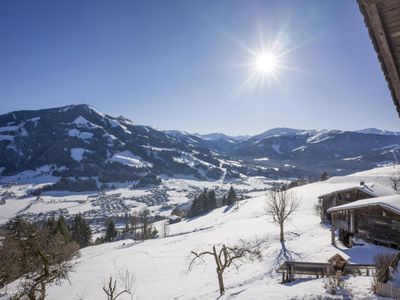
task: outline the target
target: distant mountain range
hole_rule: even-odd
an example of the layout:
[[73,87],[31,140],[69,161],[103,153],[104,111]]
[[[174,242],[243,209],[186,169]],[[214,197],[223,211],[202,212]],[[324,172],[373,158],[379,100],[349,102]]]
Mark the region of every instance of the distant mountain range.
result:
[[400,147],[400,133],[371,128],[357,131],[319,130],[306,130],[286,128],[275,128],[254,136],[230,136],[220,133],[203,135],[177,131],[161,131],[148,126],[138,125],[123,117],[113,117],[99,112],[86,104],[30,111],[14,111],[0,116],[0,176],[10,176],[25,171],[46,167],[52,175],[61,178],[55,189],[75,188],[82,190],[118,182],[133,181],[139,185],[158,184],[160,176],[187,177],[202,180],[233,180],[244,176],[264,176],[272,178],[293,178],[307,176],[316,176],[324,171],[333,174],[345,174],[368,169],[395,161],[396,150]]

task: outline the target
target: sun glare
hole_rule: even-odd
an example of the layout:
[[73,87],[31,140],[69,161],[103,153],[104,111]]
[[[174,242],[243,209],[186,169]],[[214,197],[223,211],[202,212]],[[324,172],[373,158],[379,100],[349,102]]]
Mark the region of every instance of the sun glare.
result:
[[259,55],[255,59],[254,63],[254,67],[256,71],[263,74],[268,73],[273,73],[277,68],[279,64],[278,65],[278,60],[277,56],[272,53],[263,53]]
[[240,88],[252,91],[258,88],[279,88],[283,87],[282,82],[287,75],[287,70],[300,71],[300,70],[292,65],[289,55],[291,53],[301,45],[298,45],[288,48],[289,44],[289,40],[283,31],[278,32],[275,37],[270,36],[270,38],[265,39],[263,34],[260,30],[260,36],[256,47],[250,47],[239,41],[239,45],[248,53],[247,62],[237,65],[245,69],[247,77],[243,82]]

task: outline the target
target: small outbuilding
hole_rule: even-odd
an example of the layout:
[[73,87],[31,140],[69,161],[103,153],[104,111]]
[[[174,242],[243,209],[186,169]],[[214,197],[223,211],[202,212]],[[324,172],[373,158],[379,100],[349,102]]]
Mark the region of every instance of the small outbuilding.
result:
[[351,264],[344,258],[340,254],[336,254],[329,259],[328,258],[328,262],[312,262],[290,261],[286,261],[278,268],[277,272],[282,274],[282,283],[290,282],[295,280],[295,275],[304,276],[316,276],[316,278],[325,277],[332,275],[342,276],[343,275],[350,275],[369,276],[375,273],[375,266],[370,264]]
[[331,223],[331,215],[327,212],[330,208],[341,205],[353,202],[359,200],[391,195],[397,195],[396,191],[378,183],[370,182],[366,183],[362,180],[359,185],[355,184],[351,184],[345,185],[340,189],[333,191],[329,193],[318,196],[320,208],[321,216],[321,221],[324,222]]

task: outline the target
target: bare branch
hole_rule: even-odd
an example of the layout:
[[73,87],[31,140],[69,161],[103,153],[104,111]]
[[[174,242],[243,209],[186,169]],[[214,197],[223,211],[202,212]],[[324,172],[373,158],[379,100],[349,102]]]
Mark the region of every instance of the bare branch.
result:
[[272,190],[268,193],[267,198],[266,205],[265,209],[267,214],[272,216],[273,222],[280,226],[280,238],[281,242],[284,241],[284,233],[283,231],[284,223],[294,212],[298,210],[300,204],[300,200],[297,196],[293,191],[283,190]]
[[117,276],[118,280],[118,284],[121,285],[122,289],[120,292],[117,292],[117,280],[113,280],[112,276],[110,276],[107,286],[105,283],[102,289],[106,293],[107,297],[108,300],[114,300],[121,296],[121,295],[126,294],[132,295],[133,293],[133,288],[135,280],[134,276],[127,269],[125,273],[123,273],[119,272]]
[[201,256],[208,255],[214,256],[214,253],[208,251],[200,252],[202,253],[197,253],[193,251],[190,252],[194,255],[194,258],[190,261],[188,269],[190,271],[197,260],[200,259],[203,263],[204,261]]
[[239,261],[253,261],[262,257],[261,248],[262,244],[266,242],[265,240],[259,240],[254,243],[244,242],[246,241],[241,240],[239,245],[235,246],[228,247],[224,245],[217,251],[215,244],[212,248],[214,252],[206,251],[199,253],[192,251],[191,252],[194,256],[189,265],[189,271],[195,263],[199,258],[203,262],[202,256],[209,255],[213,256],[216,264],[216,270],[218,277],[219,286],[221,295],[224,293],[223,272],[232,265],[239,269],[239,265],[234,262]]

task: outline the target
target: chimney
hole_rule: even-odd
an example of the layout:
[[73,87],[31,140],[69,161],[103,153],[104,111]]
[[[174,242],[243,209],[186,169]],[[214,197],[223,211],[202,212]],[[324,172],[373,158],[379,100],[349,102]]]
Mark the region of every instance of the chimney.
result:
[[360,181],[360,185],[363,186],[364,186],[365,182],[364,181]]

